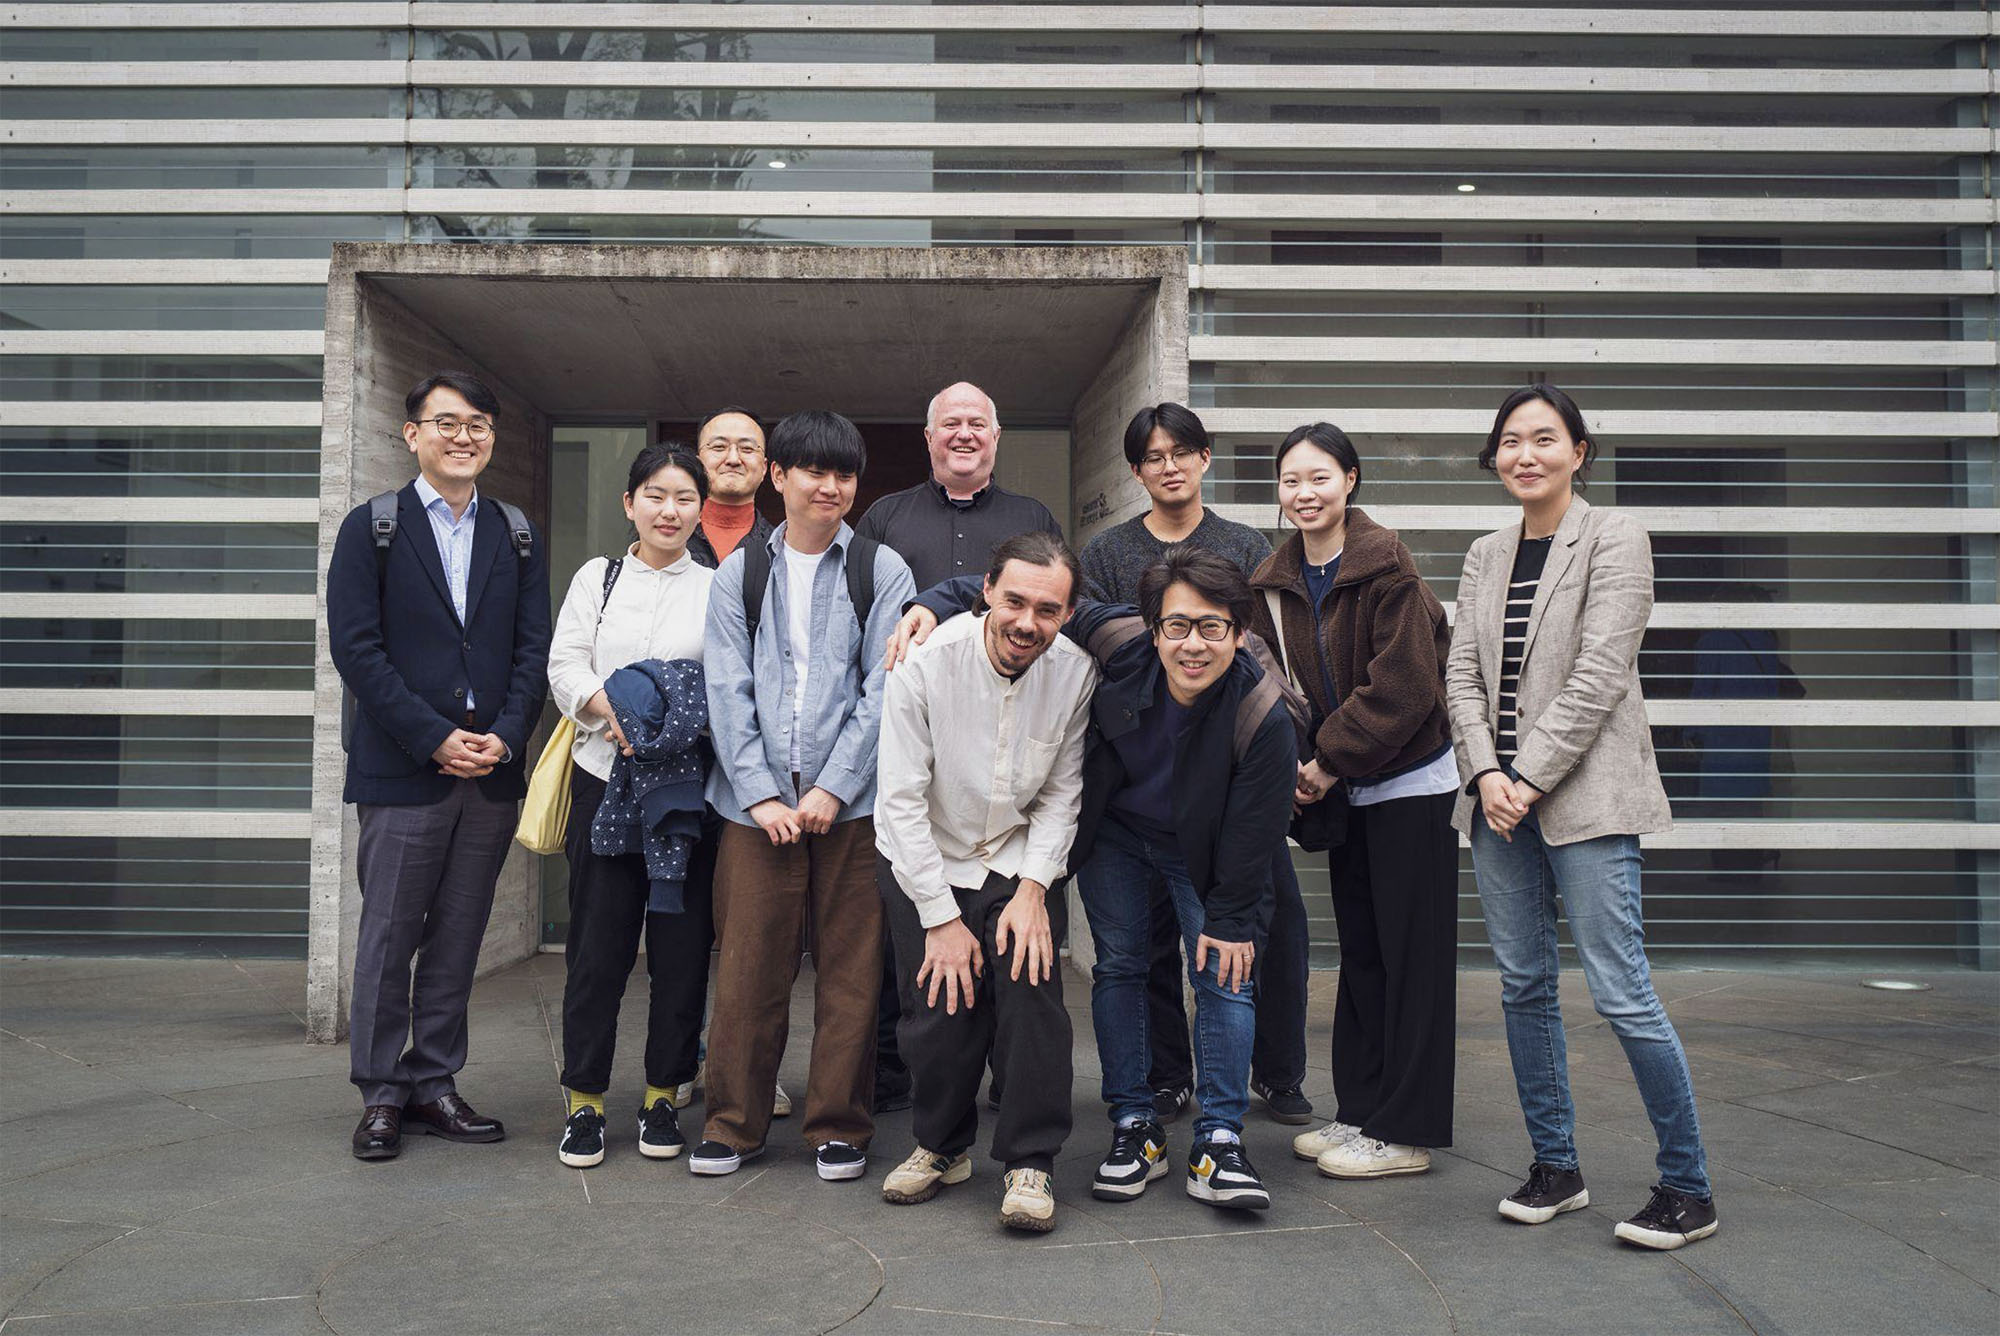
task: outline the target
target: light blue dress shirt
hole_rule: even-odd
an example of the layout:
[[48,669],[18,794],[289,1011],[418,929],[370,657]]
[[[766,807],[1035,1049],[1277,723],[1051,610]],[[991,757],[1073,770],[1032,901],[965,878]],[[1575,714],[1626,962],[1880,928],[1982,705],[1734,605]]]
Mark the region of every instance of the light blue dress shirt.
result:
[[[469,572],[479,500],[476,488],[462,515],[455,518],[448,503],[426,479],[420,475],[415,482],[416,492],[428,518],[446,578],[455,612],[462,627],[466,624]],[[469,712],[475,705],[469,686],[464,703]]]

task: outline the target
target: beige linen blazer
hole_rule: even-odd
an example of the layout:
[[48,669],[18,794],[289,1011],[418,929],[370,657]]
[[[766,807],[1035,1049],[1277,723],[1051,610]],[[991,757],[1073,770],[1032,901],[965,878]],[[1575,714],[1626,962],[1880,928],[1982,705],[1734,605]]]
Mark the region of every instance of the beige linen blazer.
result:
[[[1595,508],[1574,497],[1555,535],[1528,620],[1517,702],[1517,773],[1547,793],[1535,806],[1542,834],[1550,844],[1561,845],[1606,835],[1658,833],[1671,827],[1670,809],[1659,774],[1637,667],[1637,655],[1653,602],[1653,567],[1648,533],[1630,516]],[[1495,749],[1505,604],[1509,579],[1522,535],[1517,523],[1476,540],[1467,555],[1458,591],[1454,631],[1446,669],[1446,696],[1462,786],[1499,764]],[[1477,797],[1462,792],[1453,816],[1456,829],[1469,835],[1472,821],[1482,819]]]

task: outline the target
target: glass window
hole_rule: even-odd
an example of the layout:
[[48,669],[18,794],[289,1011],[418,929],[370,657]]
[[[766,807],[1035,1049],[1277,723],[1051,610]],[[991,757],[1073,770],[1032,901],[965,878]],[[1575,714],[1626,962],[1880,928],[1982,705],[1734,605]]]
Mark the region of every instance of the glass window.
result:
[[404,183],[404,150],[399,146],[265,145],[219,146],[10,148],[0,153],[0,166],[12,190],[55,189],[179,190],[263,187],[274,189],[401,188]]
[[8,618],[0,621],[0,686],[9,689],[164,689],[187,690],[312,690],[314,667],[314,630],[311,622]]
[[0,839],[0,934],[21,949],[43,952],[126,954],[191,954],[304,958],[310,849],[308,840],[123,838],[115,836],[86,838],[10,836]]
[[311,795],[311,718],[242,717],[74,714],[0,716],[0,746],[6,761],[0,780],[0,806],[23,808],[143,808],[306,809]]
[[27,329],[168,329],[213,330],[318,329],[324,327],[324,287],[231,284],[51,286],[16,284],[0,289],[0,323]]
[[11,495],[184,496],[194,499],[212,495],[317,496],[322,439],[318,428],[0,427],[0,489]]
[[49,356],[0,356],[0,373],[5,376],[9,397],[29,400],[116,401],[258,401],[317,402],[321,396],[321,359],[315,356]]
[[127,29],[10,29],[6,39],[9,61],[112,62],[183,62],[353,60],[406,60],[409,35],[403,30],[303,28],[211,28],[175,30],[146,26]]
[[29,523],[0,525],[0,589],[9,592],[93,592],[314,594],[317,526],[304,524],[116,524]]

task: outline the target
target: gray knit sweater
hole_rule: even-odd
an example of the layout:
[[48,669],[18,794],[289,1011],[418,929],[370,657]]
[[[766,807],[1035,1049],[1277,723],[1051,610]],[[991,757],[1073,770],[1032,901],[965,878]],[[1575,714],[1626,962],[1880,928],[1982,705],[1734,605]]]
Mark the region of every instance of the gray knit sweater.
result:
[[[1139,580],[1144,571],[1161,559],[1168,545],[1147,530],[1141,514],[1093,537],[1080,554],[1085,595],[1105,603],[1136,604]],[[1212,509],[1204,508],[1202,520],[1185,541],[1229,559],[1248,577],[1273,550],[1262,533],[1246,525],[1219,517]]]

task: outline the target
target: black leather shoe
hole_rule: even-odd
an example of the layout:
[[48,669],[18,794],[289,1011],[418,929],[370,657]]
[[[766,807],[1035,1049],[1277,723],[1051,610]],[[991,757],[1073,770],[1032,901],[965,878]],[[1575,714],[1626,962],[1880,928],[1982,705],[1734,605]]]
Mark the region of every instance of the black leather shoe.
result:
[[353,1156],[362,1160],[391,1160],[400,1154],[402,1140],[402,1108],[392,1105],[367,1105],[352,1137]]
[[439,1136],[451,1141],[475,1143],[497,1142],[505,1138],[504,1128],[499,1120],[479,1115],[457,1092],[447,1092],[434,1101],[408,1104],[402,1111],[406,1131]]

